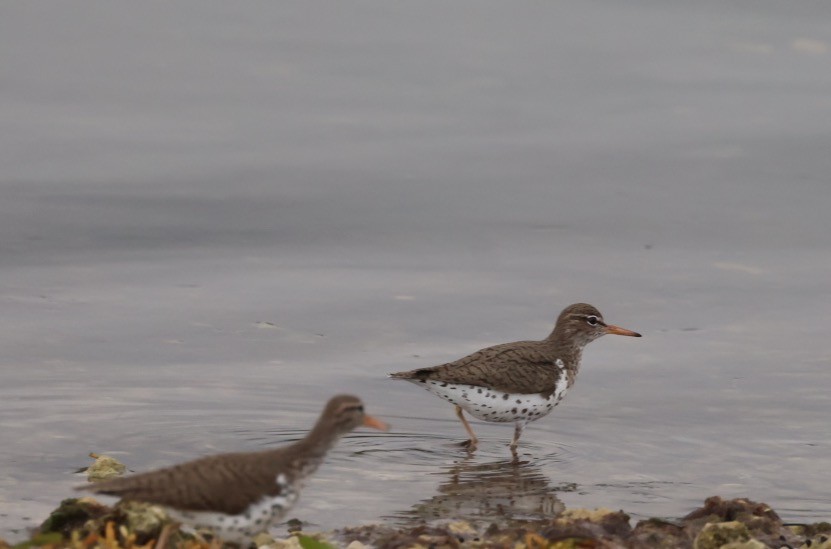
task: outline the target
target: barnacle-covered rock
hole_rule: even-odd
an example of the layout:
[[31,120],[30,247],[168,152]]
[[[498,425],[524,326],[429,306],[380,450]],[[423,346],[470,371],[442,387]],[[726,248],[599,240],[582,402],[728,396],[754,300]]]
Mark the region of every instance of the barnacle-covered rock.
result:
[[91,482],[96,482],[112,478],[123,475],[127,470],[125,465],[115,458],[105,455],[100,455],[90,452],[89,456],[96,460],[86,469],[87,479]]

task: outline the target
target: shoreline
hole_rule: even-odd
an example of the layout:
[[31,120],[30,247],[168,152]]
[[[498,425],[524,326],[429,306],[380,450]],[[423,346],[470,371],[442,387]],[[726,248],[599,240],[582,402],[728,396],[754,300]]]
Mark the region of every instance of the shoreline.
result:
[[[734,549],[791,548],[831,549],[831,524],[824,522],[809,524],[786,524],[769,505],[741,498],[726,500],[712,495],[698,508],[675,520],[651,518],[634,522],[624,510],[594,509],[558,509],[545,519],[496,521],[488,520],[477,521],[448,519],[426,520],[414,526],[398,527],[383,525],[369,525],[343,528],[327,532],[300,532],[301,521],[289,520],[289,530],[297,530],[285,538],[274,538],[265,532],[256,537],[254,542],[258,548],[285,549],[325,549],[329,547],[356,549],[367,547],[389,548],[456,547],[531,549],[543,547],[617,549],[625,548]],[[109,507],[91,497],[65,499],[26,541],[12,546],[0,539],[0,549],[38,547],[84,549],[152,549],[162,529],[169,521],[161,508],[136,502],[121,502]],[[218,549],[220,544],[201,541],[179,530],[170,539],[166,547],[189,549]]]

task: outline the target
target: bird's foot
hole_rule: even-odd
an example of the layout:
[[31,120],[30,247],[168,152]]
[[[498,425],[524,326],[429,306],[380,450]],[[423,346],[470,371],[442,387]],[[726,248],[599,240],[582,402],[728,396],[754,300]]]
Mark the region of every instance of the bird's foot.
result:
[[538,548],[543,549],[549,547],[549,541],[543,537],[538,534],[534,533],[527,533],[525,537],[525,547],[530,549],[534,549]]
[[460,443],[460,446],[466,449],[470,452],[472,452],[476,450],[478,446],[478,439],[470,439]]
[[155,545],[155,549],[165,549],[173,532],[179,528],[179,524],[176,522],[170,522],[163,527],[158,538]]

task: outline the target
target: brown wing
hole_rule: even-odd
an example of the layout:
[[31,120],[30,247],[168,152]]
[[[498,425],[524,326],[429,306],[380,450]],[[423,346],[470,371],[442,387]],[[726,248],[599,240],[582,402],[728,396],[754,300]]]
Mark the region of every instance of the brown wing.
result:
[[487,387],[506,392],[525,394],[539,393],[548,395],[553,392],[562,373],[556,362],[557,357],[553,354],[549,345],[540,341],[522,341],[502,344],[482,349],[456,361],[433,367],[392,374],[393,379],[430,380]]
[[227,454],[207,457],[167,468],[79,487],[79,489],[191,511],[217,511],[233,515],[242,513],[248,505],[261,499],[264,495],[275,496],[280,494],[281,488],[276,479],[280,465],[263,452],[255,454]]

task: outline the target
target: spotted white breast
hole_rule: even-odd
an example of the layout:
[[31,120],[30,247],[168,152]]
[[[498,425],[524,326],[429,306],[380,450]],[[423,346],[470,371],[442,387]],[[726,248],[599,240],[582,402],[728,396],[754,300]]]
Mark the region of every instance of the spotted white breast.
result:
[[279,496],[267,496],[247,508],[245,512],[235,515],[218,512],[204,511],[190,511],[168,508],[167,513],[173,519],[196,530],[206,529],[211,530],[224,541],[243,544],[249,543],[256,535],[266,530],[283,516],[296,502],[300,492],[292,489],[286,481],[285,475],[281,474],[276,480],[282,491]]
[[568,388],[568,377],[563,361],[558,359],[556,363],[560,371],[560,376],[553,392],[546,397],[538,393],[526,394],[507,393],[486,387],[430,380],[412,379],[408,380],[423,387],[432,393],[460,407],[476,418],[491,422],[527,422],[536,420],[548,414],[564,397]]

